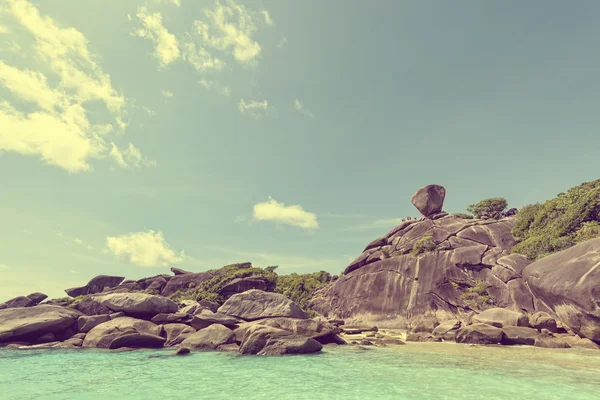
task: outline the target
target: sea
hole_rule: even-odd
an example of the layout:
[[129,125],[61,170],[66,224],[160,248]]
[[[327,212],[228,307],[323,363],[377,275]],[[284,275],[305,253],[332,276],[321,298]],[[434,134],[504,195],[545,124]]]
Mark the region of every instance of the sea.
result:
[[502,399],[587,400],[600,399],[600,351],[583,349],[548,349],[520,346],[473,346],[448,343],[409,343],[403,346],[381,348],[349,346],[326,346],[319,354],[276,357],[242,356],[232,353],[210,352],[195,352],[188,356],[171,356],[172,350],[144,350],[117,352],[97,349],[67,350],[14,350],[0,349],[0,400],[93,400],[128,399],[153,400],[228,399],[344,399],[378,400],[387,399],[466,399]]

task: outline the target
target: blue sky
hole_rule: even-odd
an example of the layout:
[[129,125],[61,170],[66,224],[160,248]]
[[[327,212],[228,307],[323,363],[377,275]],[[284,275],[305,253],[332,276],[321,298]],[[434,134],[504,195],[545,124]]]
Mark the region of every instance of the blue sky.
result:
[[328,270],[338,274],[369,241],[389,231],[401,218],[418,215],[408,199],[418,188],[434,182],[447,188],[446,211],[459,212],[482,198],[502,196],[514,207],[545,200],[581,182],[597,179],[600,168],[600,111],[599,3],[595,1],[564,2],[558,1],[320,1],[80,0],[46,1],[2,0],[0,10],[0,301],[36,290],[63,297],[62,289],[82,284],[97,274],[121,274],[132,279],[168,272],[170,266],[199,271],[248,260],[258,266],[279,265],[280,273]]

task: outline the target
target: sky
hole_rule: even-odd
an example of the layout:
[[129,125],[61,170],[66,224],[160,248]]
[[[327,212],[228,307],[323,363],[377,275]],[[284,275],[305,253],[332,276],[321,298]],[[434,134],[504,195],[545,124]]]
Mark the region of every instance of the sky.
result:
[[575,185],[600,178],[600,48],[600,1],[532,1],[269,0],[68,0],[54,1],[0,0],[0,301],[37,291],[63,298],[65,288],[82,285],[97,274],[113,274],[135,279],[167,272],[172,266],[198,272],[248,260],[258,267],[279,265],[278,273],[329,271],[336,275],[374,239],[386,233],[403,218],[419,216],[409,199],[418,188],[435,183],[446,187],[445,211],[464,212],[467,206],[488,197],[505,197],[511,208],[544,201]]

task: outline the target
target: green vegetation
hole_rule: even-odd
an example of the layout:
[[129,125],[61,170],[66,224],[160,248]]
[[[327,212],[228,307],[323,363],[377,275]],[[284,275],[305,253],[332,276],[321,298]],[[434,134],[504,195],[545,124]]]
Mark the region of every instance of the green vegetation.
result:
[[309,307],[309,301],[316,290],[331,282],[332,278],[329,272],[323,271],[307,274],[295,274],[278,276],[276,282],[275,292],[282,294],[298,304],[301,308],[310,312]]
[[600,180],[584,183],[571,189],[566,193],[560,193],[557,197],[542,204],[534,204],[523,207],[517,215],[516,224],[512,231],[513,235],[519,243],[513,247],[512,252],[522,254],[532,260],[538,259],[555,252],[563,250],[576,244],[593,238],[600,237]]
[[468,304],[470,308],[475,309],[481,309],[493,304],[493,299],[487,291],[488,285],[484,280],[478,280],[461,295],[461,299],[462,299]]
[[431,234],[423,236],[414,243],[413,248],[411,252],[412,255],[417,256],[424,253],[429,252],[435,251],[437,247],[435,243]]
[[488,218],[499,219],[502,217],[502,213],[507,206],[507,201],[503,198],[490,198],[481,201],[475,204],[470,205],[466,210],[478,218]]

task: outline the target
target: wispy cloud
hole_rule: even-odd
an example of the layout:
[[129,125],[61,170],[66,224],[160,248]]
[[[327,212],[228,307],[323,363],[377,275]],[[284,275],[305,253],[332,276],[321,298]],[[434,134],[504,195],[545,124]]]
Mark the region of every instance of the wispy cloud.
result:
[[151,13],[147,11],[146,7],[143,6],[138,8],[136,15],[144,27],[135,30],[134,35],[151,40],[155,43],[154,57],[158,59],[162,67],[166,66],[177,60],[180,56],[180,52],[177,38],[165,28],[162,22],[162,16],[159,12]]
[[112,143],[112,148],[109,154],[109,156],[119,167],[124,168],[132,167],[135,168],[139,168],[143,166],[148,167],[155,167],[158,163],[154,160],[150,160],[145,157],[143,157],[139,149],[135,147],[132,143],[129,143],[128,147],[123,151],[119,149],[115,143]]
[[85,248],[89,250],[93,250],[93,247],[81,239],[77,238],[76,238],[72,241],[76,244]]
[[[0,149],[27,155],[39,156],[45,163],[59,167],[73,173],[91,170],[90,159],[100,159],[105,157],[108,147],[105,137],[114,133],[125,113],[126,99],[112,87],[110,77],[99,67],[89,49],[86,37],[75,28],[62,28],[51,18],[41,15],[38,9],[25,0],[10,0],[3,9],[4,13],[21,25],[35,40],[35,46],[27,45],[26,50],[33,50],[34,54],[23,53],[34,56],[44,69],[55,74],[50,79],[40,71],[21,69],[0,60],[0,84],[10,92],[16,101],[12,103],[7,100],[0,101]],[[91,123],[87,116],[86,102],[103,102],[113,123],[106,120]],[[24,103],[35,106],[34,111],[22,111],[16,106]],[[27,37],[20,35],[14,37],[19,40]]]
[[143,267],[163,267],[183,262],[184,258],[184,251],[176,252],[166,241],[162,232],[151,230],[143,232],[130,233],[112,237],[110,236],[106,238],[107,247],[110,252],[116,256],[122,258],[132,264]]
[[162,90],[161,93],[163,96],[169,98],[174,96],[174,95],[171,91],[167,90]]
[[207,89],[211,90],[218,94],[222,96],[226,96],[227,97],[231,95],[231,88],[225,85],[221,85],[219,82],[210,80],[203,79],[199,81],[200,85]]
[[314,114],[309,110],[305,108],[304,104],[299,100],[295,98],[294,105],[294,110],[299,113],[304,115],[310,118],[314,118]]
[[269,108],[269,104],[267,100],[259,101],[254,100],[247,102],[242,98],[239,103],[239,109],[242,114],[249,116],[256,119],[262,119],[266,114]]
[[253,210],[253,218],[258,221],[272,221],[278,223],[295,226],[306,229],[314,229],[318,228],[317,214],[305,211],[301,205],[291,205],[287,206],[283,203],[280,203],[270,197],[268,201],[255,204]]
[[288,40],[286,36],[283,36],[280,40],[276,47],[281,49],[282,48],[286,46],[288,42]]
[[268,11],[263,9],[260,12],[262,15],[266,24],[269,25],[273,25],[274,23]]

